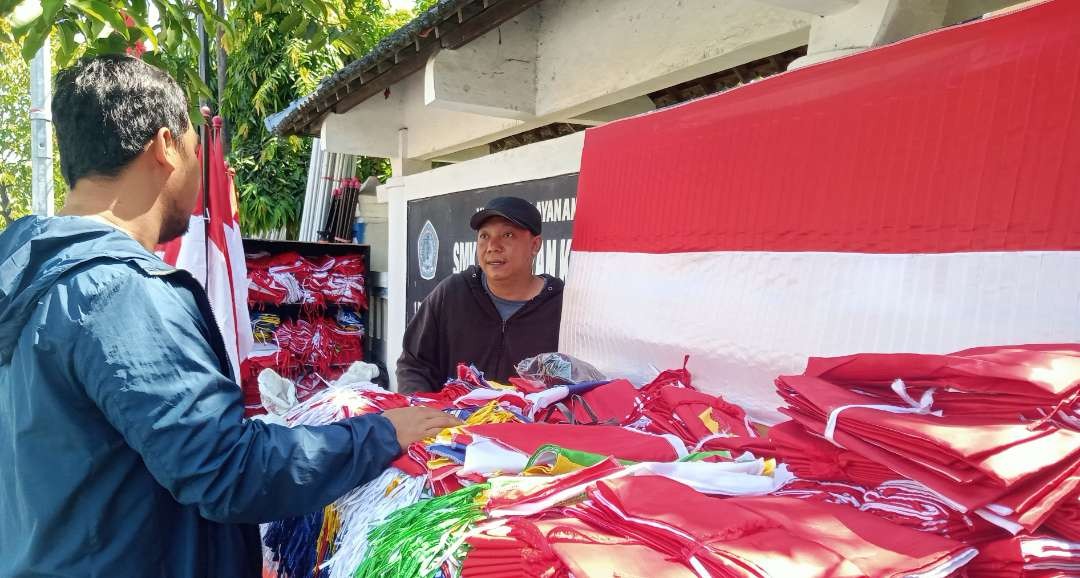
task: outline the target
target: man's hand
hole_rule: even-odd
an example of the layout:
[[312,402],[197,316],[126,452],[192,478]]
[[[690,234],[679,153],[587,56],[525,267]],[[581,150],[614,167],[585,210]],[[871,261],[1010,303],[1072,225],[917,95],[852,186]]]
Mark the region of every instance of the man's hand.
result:
[[392,422],[395,428],[399,444],[403,451],[412,443],[433,437],[445,429],[463,424],[463,422],[439,410],[421,406],[387,410],[381,414]]

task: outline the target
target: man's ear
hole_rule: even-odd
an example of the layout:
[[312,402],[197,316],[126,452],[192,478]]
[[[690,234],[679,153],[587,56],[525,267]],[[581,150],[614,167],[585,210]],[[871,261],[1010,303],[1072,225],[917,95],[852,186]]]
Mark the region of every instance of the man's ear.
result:
[[157,163],[165,166],[171,169],[175,169],[178,163],[179,147],[179,143],[168,127],[162,127],[157,132],[149,143],[149,151]]
[[537,235],[533,237],[531,244],[532,253],[534,257],[539,253],[543,241],[541,235]]

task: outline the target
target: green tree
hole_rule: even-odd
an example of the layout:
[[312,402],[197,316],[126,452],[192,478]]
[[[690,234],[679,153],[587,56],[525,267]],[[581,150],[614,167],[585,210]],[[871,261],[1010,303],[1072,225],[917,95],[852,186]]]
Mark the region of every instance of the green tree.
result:
[[[233,0],[229,19],[237,24],[226,39],[229,55],[226,92],[221,101],[221,113],[232,128],[232,151],[230,163],[236,171],[244,234],[264,233],[284,228],[294,237],[299,225],[312,143],[312,139],[298,137],[276,138],[266,130],[262,119],[286,107],[294,100],[313,91],[321,80],[351,60],[362,56],[382,38],[405,23],[412,15],[407,11],[389,12],[380,0],[329,1],[318,20],[292,10],[293,3],[285,1]],[[367,160],[359,164],[361,176],[372,174],[386,176],[387,162],[380,160]]]
[[[232,132],[231,165],[235,167],[245,233],[266,232],[285,228],[294,234],[299,222],[312,139],[294,137],[274,138],[264,129],[263,118],[313,90],[320,80],[372,48],[379,40],[411,19],[411,11],[389,11],[381,0],[227,0],[228,19],[219,19],[210,0],[0,0],[0,15],[12,25],[0,31],[6,55],[21,52],[23,59],[30,59],[50,33],[55,40],[57,65],[66,66],[83,50],[88,55],[129,51],[170,72],[187,89],[194,122],[202,122],[196,108],[201,98],[215,100],[214,90],[199,79],[196,66],[200,47],[194,17],[201,14],[207,23],[210,39],[223,30],[223,45],[229,55],[226,90],[216,101]],[[386,160],[366,159],[358,165],[358,176],[379,175],[385,178],[389,170]],[[149,5],[156,7],[157,18],[150,22]],[[29,139],[15,135],[16,145]]]
[[[13,43],[0,43],[0,86],[5,87],[0,93],[0,229],[4,228],[13,221],[29,213],[31,198],[31,124],[29,116],[30,102],[29,92],[30,84],[30,65],[21,58],[18,46]],[[54,188],[57,209],[62,206],[66,189],[60,174],[57,156],[54,149]],[[0,20],[0,35],[7,30],[6,25]]]
[[0,17],[4,17],[11,26],[0,37],[0,42],[18,44],[23,58],[28,62],[51,34],[56,40],[55,62],[62,68],[82,54],[89,55],[130,52],[170,72],[185,88],[194,111],[200,98],[213,96],[209,89],[198,76],[196,58],[200,45],[195,16],[202,15],[212,36],[220,26],[227,27],[226,21],[217,18],[213,0],[150,0],[157,13],[156,23],[150,25],[149,0],[0,0]]

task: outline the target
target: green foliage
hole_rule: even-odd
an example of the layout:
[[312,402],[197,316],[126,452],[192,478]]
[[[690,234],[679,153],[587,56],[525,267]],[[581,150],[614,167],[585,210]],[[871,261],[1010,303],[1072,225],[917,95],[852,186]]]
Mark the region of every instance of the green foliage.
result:
[[170,72],[185,88],[194,110],[200,98],[211,98],[213,94],[197,75],[197,58],[200,46],[196,17],[202,14],[212,37],[220,27],[229,29],[228,23],[216,15],[213,0],[150,0],[157,11],[158,18],[152,27],[148,21],[149,9],[148,0],[27,0],[20,3],[12,0],[0,0],[0,17],[5,17],[10,26],[8,34],[0,34],[0,42],[13,42],[20,45],[23,59],[29,61],[51,33],[58,43],[54,58],[59,67],[65,67],[82,54],[89,55],[131,52]]
[[415,11],[418,13],[425,11],[433,6],[438,3],[438,0],[416,0],[415,7]]
[[[11,26],[0,26],[0,39],[11,74],[27,68],[26,63],[51,33],[55,48],[55,64],[64,68],[81,55],[123,52],[133,53],[171,73],[187,90],[193,122],[202,122],[196,106],[201,99],[216,100],[231,132],[230,164],[235,168],[244,234],[268,232],[284,228],[293,236],[298,228],[312,143],[307,137],[274,138],[267,132],[262,119],[315,89],[322,79],[369,51],[378,41],[410,20],[414,14],[409,11],[389,11],[382,0],[227,0],[227,18],[219,19],[210,0],[0,0],[0,14]],[[7,129],[8,119],[24,120],[26,105],[26,90],[5,90],[0,110],[0,122],[4,123],[0,152],[4,156],[4,173],[0,174],[0,189],[7,195],[9,181],[30,184],[18,170],[30,171],[28,163],[7,160],[8,151],[29,151],[29,121],[25,122],[25,133]],[[228,54],[226,90],[221,96],[201,81],[198,74],[199,40],[195,16],[203,15],[211,39],[222,31],[222,44]],[[358,176],[378,175],[383,181],[390,172],[387,160],[363,158],[357,168]],[[13,193],[0,199],[12,208],[5,214],[15,215],[25,211],[24,195]],[[4,76],[4,88],[27,85]],[[149,4],[155,6],[158,18],[150,23]]]
[[368,176],[376,176],[383,184],[391,175],[391,168],[389,159],[370,157],[359,157],[357,163],[355,174],[361,181],[365,180]]
[[[312,145],[311,139],[298,137],[276,138],[269,134],[262,121],[265,117],[288,106],[292,101],[313,91],[321,80],[352,60],[363,55],[382,38],[408,21],[413,16],[407,11],[387,12],[381,0],[325,0],[321,2],[302,2],[302,9],[297,10],[295,2],[267,0],[233,0],[229,18],[236,26],[225,38],[229,49],[228,90],[221,102],[221,111],[232,129],[232,147],[230,163],[236,170],[243,230],[248,235],[286,229],[291,238],[298,231]],[[361,163],[357,173],[381,175],[384,180],[388,170],[387,161],[372,159]],[[320,4],[318,11],[310,4]]]

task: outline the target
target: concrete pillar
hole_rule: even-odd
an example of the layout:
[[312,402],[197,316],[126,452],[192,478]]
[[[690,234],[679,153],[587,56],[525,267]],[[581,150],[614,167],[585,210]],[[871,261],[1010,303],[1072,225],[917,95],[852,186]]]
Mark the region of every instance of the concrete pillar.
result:
[[378,187],[377,197],[380,202],[388,202],[388,272],[389,280],[386,338],[387,342],[386,363],[392,389],[396,390],[397,386],[395,373],[397,359],[400,355],[404,329],[406,322],[407,234],[407,199],[404,177],[431,169],[431,162],[409,158],[408,145],[408,129],[399,129],[398,134],[398,146],[397,155],[391,158],[392,176],[385,185]]
[[428,59],[424,74],[425,105],[455,111],[487,116],[528,121],[534,119],[537,93],[537,73],[536,68],[540,15],[538,7],[532,7],[487,33],[456,49],[439,51]]
[[431,162],[417,159],[412,159],[408,157],[408,128],[403,128],[398,131],[398,148],[397,155],[391,157],[391,163],[392,177],[396,179],[402,177],[431,169]]
[[945,0],[861,0],[857,4],[845,10],[813,18],[807,56],[797,59],[788,68],[793,69],[856,53],[871,47],[887,44],[944,26],[949,2]]

